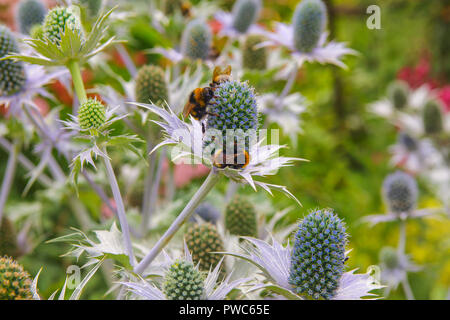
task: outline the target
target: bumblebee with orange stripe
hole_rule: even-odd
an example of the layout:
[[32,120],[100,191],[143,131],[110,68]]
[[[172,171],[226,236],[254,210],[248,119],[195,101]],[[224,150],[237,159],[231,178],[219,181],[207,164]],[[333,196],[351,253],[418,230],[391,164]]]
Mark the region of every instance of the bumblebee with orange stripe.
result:
[[[213,165],[219,169],[223,169],[228,167],[234,169],[242,169],[246,167],[249,163],[250,162],[250,158],[249,153],[245,150],[243,150],[243,154],[238,154],[237,149],[236,151],[235,149],[233,154],[228,155],[221,149],[220,149],[214,154],[213,159]],[[245,162],[241,164],[238,160],[240,155],[245,157],[244,158]]]
[[204,119],[208,113],[207,110],[207,105],[214,95],[213,89],[209,87],[203,88],[197,88],[191,92],[187,103],[184,105],[183,115],[186,119],[190,115],[195,119],[200,121]]

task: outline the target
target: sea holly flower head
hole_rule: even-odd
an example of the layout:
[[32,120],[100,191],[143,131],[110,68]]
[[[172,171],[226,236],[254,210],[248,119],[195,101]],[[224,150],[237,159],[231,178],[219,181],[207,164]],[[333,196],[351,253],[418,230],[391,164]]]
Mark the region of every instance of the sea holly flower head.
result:
[[[22,89],[26,80],[23,62],[16,62],[11,59],[7,59],[5,60],[0,60],[0,96],[11,96]],[[19,53],[19,48],[16,39],[10,30],[5,26],[0,26],[0,58],[7,56],[8,54]]]
[[168,90],[164,70],[158,66],[150,65],[146,65],[141,68],[138,73],[135,80],[135,95],[136,101],[144,103],[152,102],[156,104],[161,104],[168,100]]
[[298,300],[310,298],[318,299],[347,300],[360,299],[377,296],[370,291],[382,288],[370,274],[356,274],[355,270],[344,272],[343,267],[347,254],[344,250],[347,237],[343,223],[331,210],[315,210],[300,223],[296,237],[296,241],[293,248],[288,244],[284,246],[272,237],[271,244],[265,241],[248,237],[243,237],[246,241],[240,245],[244,253],[228,252],[226,254],[242,259],[256,266],[264,277],[264,281],[260,281],[252,287],[249,291],[266,290],[290,300]]
[[444,128],[443,121],[443,107],[441,103],[437,100],[429,100],[425,105],[423,111],[423,124],[424,130],[426,134],[433,135],[438,134],[442,132]]
[[239,236],[249,236],[256,237],[258,232],[257,217],[255,209],[252,203],[248,200],[238,195],[237,195],[228,203],[225,212],[225,227],[231,234]]
[[215,18],[220,25],[219,35],[235,38],[245,35],[256,34],[260,34],[264,31],[262,28],[255,24],[259,17],[261,9],[261,0],[237,0],[234,5],[231,13],[220,11],[215,14]]
[[303,0],[296,8],[293,18],[294,36],[294,45],[297,50],[301,52],[311,52],[317,45],[322,34],[325,30],[327,22],[327,13],[325,4],[320,0]]
[[295,237],[295,242],[292,253],[289,281],[298,295],[310,296],[314,299],[329,299],[333,298],[339,285],[339,281],[344,272],[345,248],[347,241],[346,227],[343,223],[332,210],[324,209],[326,210],[315,210],[308,215],[300,224]]
[[386,202],[389,208],[392,212],[400,214],[404,212],[408,212],[416,208],[418,193],[418,189],[417,184],[414,178],[410,175],[401,171],[398,171],[394,173],[387,176],[383,183],[383,194]]
[[181,43],[181,52],[184,56],[194,60],[200,59],[201,60],[206,60],[210,52],[211,47],[212,43],[212,35],[210,30],[208,26],[204,21],[200,20],[191,20],[186,27],[183,33]]
[[32,281],[28,272],[24,271],[23,266],[21,265],[10,257],[6,256],[0,258],[0,300],[32,300],[33,298],[32,290],[31,289]]
[[393,105],[395,109],[399,110],[403,110],[408,106],[409,94],[409,88],[407,84],[405,82],[401,81],[394,81],[388,88],[388,96]]
[[21,0],[18,5],[16,16],[16,20],[18,24],[19,29],[22,34],[30,34],[33,27],[37,25],[41,25],[44,20],[47,13],[47,9],[44,3],[40,0]]
[[47,72],[43,67],[29,64],[18,61],[14,61],[11,59],[2,59],[11,54],[19,54],[19,48],[16,39],[10,30],[3,26],[0,26],[0,104],[4,104],[7,108],[7,112],[12,115],[17,116],[22,114],[22,108],[25,104],[38,110],[33,100],[38,95],[50,98],[51,96],[45,88],[45,85],[57,78],[62,76],[68,71],[57,69],[51,72]]
[[42,37],[24,40],[33,50],[32,54],[24,55],[15,54],[8,57],[21,60],[34,64],[49,66],[68,65],[74,61],[82,63],[88,60],[103,50],[110,45],[116,42],[113,37],[106,39],[108,26],[106,24],[107,19],[115,8],[100,16],[89,33],[85,35],[79,19],[76,7],[56,7],[49,12],[44,20]]
[[288,25],[281,23],[277,23],[273,32],[265,30],[264,34],[268,39],[259,46],[282,46],[287,48],[295,59],[298,66],[301,66],[305,61],[312,62],[318,62],[322,64],[329,63],[344,68],[347,66],[340,60],[345,55],[355,55],[357,52],[347,47],[342,43],[332,41],[327,43],[328,34],[325,30],[326,22],[326,8],[321,0],[303,0],[297,7],[294,13],[292,24]]
[[85,42],[84,33],[82,29],[81,23],[77,14],[73,12],[73,8],[57,7],[49,11],[45,18],[43,25],[44,37],[54,44],[59,45],[62,37],[65,33],[70,31],[77,35],[80,42]]
[[379,258],[381,270],[381,281],[388,286],[387,290],[393,289],[395,290],[399,284],[406,279],[408,272],[416,272],[420,270],[420,267],[411,262],[409,256],[404,254],[400,254],[396,248],[391,247],[387,246],[382,248],[379,254]]
[[264,47],[260,48],[256,48],[257,45],[262,42],[264,38],[259,35],[251,35],[246,38],[242,51],[242,66],[247,69],[256,70],[266,70],[268,57],[267,48]]
[[81,130],[91,130],[93,131],[98,129],[106,122],[106,117],[105,108],[103,104],[95,99],[88,99],[88,101],[82,104],[79,109],[78,114],[78,118]]
[[171,265],[164,278],[163,291],[168,300],[200,300],[204,294],[204,283],[203,275],[195,268],[193,264],[185,261],[176,261]]
[[140,151],[132,144],[144,142],[135,135],[123,134],[125,135],[113,135],[110,126],[114,123],[127,117],[127,112],[117,116],[119,107],[105,107],[101,102],[94,99],[87,99],[89,100],[80,106],[78,117],[70,114],[69,115],[70,120],[63,120],[60,122],[64,125],[64,129],[75,135],[76,141],[80,144],[78,153],[74,156],[71,166],[71,178],[76,187],[78,175],[86,163],[91,165],[96,168],[94,160],[97,156],[109,158],[106,153],[107,146],[118,147],[128,149],[134,152],[141,157]]
[[[205,272],[200,271],[197,265],[194,264],[191,254],[185,243],[184,252],[184,257],[175,259],[171,257],[165,252],[163,252],[163,262],[150,274],[146,274],[155,280],[150,282],[141,278],[136,281],[131,281],[123,283],[135,297],[152,300],[165,300],[194,298],[198,300],[224,300],[232,290],[239,287],[250,280],[249,278],[242,278],[231,281],[232,271],[222,281],[218,280],[220,278],[223,259],[212,269]],[[179,276],[183,273],[183,277]]]
[[248,183],[254,190],[258,185],[270,193],[272,189],[277,189],[299,202],[284,186],[269,184],[254,180],[252,176],[263,176],[275,174],[280,167],[292,165],[293,161],[300,161],[305,160],[300,158],[278,157],[278,151],[284,147],[276,144],[266,145],[265,130],[257,138],[258,118],[257,101],[254,94],[254,90],[246,83],[238,81],[229,81],[220,84],[214,92],[214,96],[210,104],[204,133],[200,122],[191,118],[191,124],[180,120],[170,107],[162,108],[155,105],[138,103],[133,104],[145,108],[158,115],[163,121],[153,121],[163,128],[165,137],[163,142],[159,143],[153,150],[165,145],[172,145],[176,147],[172,151],[172,161],[186,161],[197,164],[203,163],[218,172],[238,182]]

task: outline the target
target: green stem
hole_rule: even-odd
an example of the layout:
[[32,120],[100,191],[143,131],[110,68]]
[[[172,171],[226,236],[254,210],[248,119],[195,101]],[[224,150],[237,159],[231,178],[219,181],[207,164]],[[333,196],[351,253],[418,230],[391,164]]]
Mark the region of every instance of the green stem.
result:
[[82,78],[80,69],[79,64],[77,60],[72,60],[66,65],[69,70],[71,74],[75,91],[79,101],[80,105],[86,102],[87,102],[87,96]]
[[188,219],[192,215],[194,211],[212,189],[216,185],[220,178],[220,174],[218,174],[213,168],[206,179],[196,193],[191,199],[183,210],[164,234],[158,241],[151,250],[137,266],[134,270],[135,273],[140,274],[144,271],[162,250],[170,241],[175,234]]

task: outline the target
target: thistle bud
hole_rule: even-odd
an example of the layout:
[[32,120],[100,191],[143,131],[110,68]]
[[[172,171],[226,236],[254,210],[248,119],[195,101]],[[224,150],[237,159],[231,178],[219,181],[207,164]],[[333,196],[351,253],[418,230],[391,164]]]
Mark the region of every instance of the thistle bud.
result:
[[202,275],[199,271],[195,269],[194,265],[185,261],[177,261],[171,265],[165,276],[163,286],[163,291],[168,300],[201,300],[204,294],[204,280]]
[[[204,202],[199,205],[195,211],[195,215],[196,213],[202,219],[207,222],[214,224],[220,219],[220,212],[211,204],[207,202]],[[195,218],[191,217],[191,221],[195,222]]]
[[0,258],[0,300],[32,300],[33,294],[32,296],[31,287],[32,281],[28,273],[24,271],[22,266],[17,262],[9,257],[5,256]]
[[221,259],[221,255],[213,252],[224,252],[224,246],[223,241],[215,226],[210,223],[206,223],[204,224],[196,224],[190,227],[185,235],[186,245],[191,253],[194,264],[199,263],[199,269],[203,271],[208,271],[219,263]]
[[207,24],[200,20],[192,20],[187,26],[183,33],[181,44],[181,51],[184,56],[194,60],[199,59],[206,60],[208,57],[212,43],[212,35],[210,30]]
[[262,42],[263,38],[261,36],[253,35],[247,38],[244,44],[243,53],[243,64],[244,68],[258,70],[262,70],[266,69],[267,61],[267,51],[265,47],[259,48],[255,48],[255,46]]
[[401,81],[396,81],[389,86],[388,91],[388,96],[393,105],[395,109],[400,110],[402,110],[407,107],[408,101],[409,89],[406,83],[405,83]]
[[324,210],[314,210],[301,222],[295,237],[295,242],[292,253],[289,281],[297,294],[308,296],[314,299],[330,299],[334,297],[344,270],[345,254],[345,247],[347,243],[347,237],[345,225],[339,217],[331,210],[326,209]]
[[18,5],[17,15],[16,19],[20,32],[24,34],[30,34],[32,28],[36,25],[41,25],[45,18],[47,11],[47,9],[43,2],[36,0],[22,0]]
[[261,3],[260,0],[238,0],[233,7],[232,14],[232,27],[240,33],[246,33],[250,26],[255,23],[258,18],[261,7]]
[[255,209],[251,202],[242,197],[238,195],[233,198],[227,206],[225,212],[225,225],[230,234],[241,236],[257,237],[257,221]]
[[44,23],[44,37],[46,38],[51,42],[58,45],[60,44],[62,34],[64,34],[67,28],[78,34],[83,41],[84,35],[82,30],[81,23],[77,15],[72,12],[69,8],[60,7],[56,7],[49,11],[49,12],[45,18]]
[[408,174],[400,171],[395,172],[395,173],[388,175],[385,179],[383,183],[383,194],[386,202],[389,208],[392,212],[397,213],[407,212],[415,208],[417,200],[418,194],[418,189],[417,184],[414,178]]
[[79,124],[81,129],[86,130],[94,130],[99,128],[105,123],[106,119],[105,108],[103,104],[95,99],[88,99],[88,101],[81,105],[78,114]]
[[161,104],[165,101],[168,101],[168,91],[166,82],[164,72],[160,67],[151,65],[146,65],[141,68],[138,73],[136,78],[135,85],[135,96],[137,101],[143,103],[150,103]]
[[[8,96],[20,91],[25,83],[26,79],[23,63],[20,61],[16,62],[10,59],[5,60],[0,60],[0,96]],[[2,58],[9,54],[18,53],[19,51],[18,45],[14,36],[10,30],[6,27],[0,25],[0,58]]]
[[294,47],[301,52],[310,52],[317,46],[322,34],[325,30],[327,22],[327,13],[325,4],[320,0],[303,0],[297,6],[293,17]]
[[436,134],[442,132],[443,128],[442,108],[439,102],[435,100],[429,100],[425,105],[423,112],[423,123],[426,134]]

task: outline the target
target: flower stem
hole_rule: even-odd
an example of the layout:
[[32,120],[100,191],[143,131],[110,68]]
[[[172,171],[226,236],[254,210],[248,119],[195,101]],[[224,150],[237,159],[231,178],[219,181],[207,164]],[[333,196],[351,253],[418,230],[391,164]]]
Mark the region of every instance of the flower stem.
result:
[[1,225],[3,214],[5,204],[9,194],[14,176],[18,158],[20,148],[20,144],[17,142],[13,142],[13,148],[10,153],[8,159],[4,178],[2,184],[0,194],[0,225]]
[[[397,249],[398,251],[398,256],[401,257],[405,254],[406,240],[406,222],[407,221],[404,220],[400,221],[399,240]],[[409,300],[414,300],[414,296],[408,280],[407,274],[405,271],[405,276],[403,280],[401,281],[405,294],[406,298]]]
[[183,210],[168,229],[151,250],[137,266],[135,267],[134,272],[140,275],[144,271],[162,250],[170,241],[175,234],[188,219],[192,215],[194,211],[206,196],[212,189],[216,185],[220,178],[220,176],[213,168],[206,179],[196,193],[191,199]]
[[82,78],[80,69],[79,64],[77,60],[71,60],[67,65],[72,77],[74,88],[74,89],[76,93],[80,104],[87,102],[87,96]]
[[[107,174],[110,184],[114,199],[116,203],[117,209],[117,213],[122,232],[125,249],[129,258],[131,266],[135,266],[135,260],[131,240],[129,227],[126,216],[123,201],[115,174],[110,161],[107,156],[103,158],[106,168]],[[107,155],[106,148],[103,151],[105,155]]]

